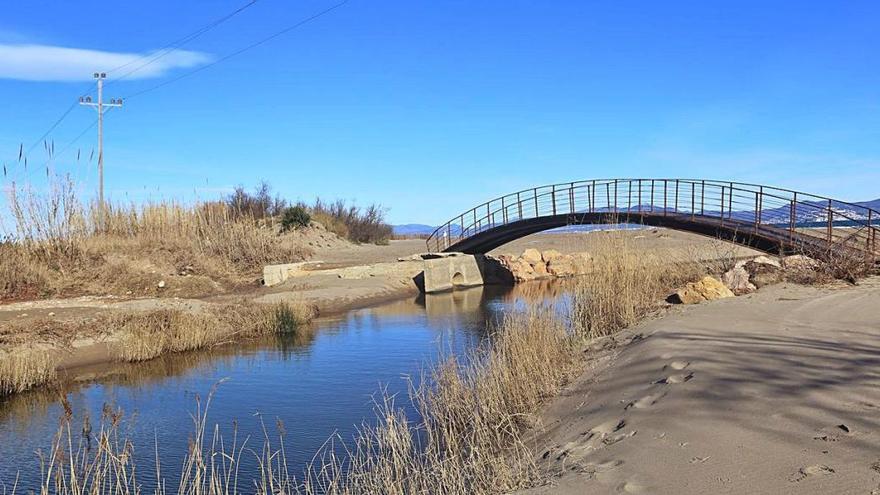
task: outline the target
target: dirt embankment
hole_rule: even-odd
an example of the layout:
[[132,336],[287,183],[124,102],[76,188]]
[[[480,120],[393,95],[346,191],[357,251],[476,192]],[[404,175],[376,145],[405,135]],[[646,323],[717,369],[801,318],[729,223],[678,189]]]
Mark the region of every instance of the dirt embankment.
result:
[[418,291],[411,278],[421,269],[417,263],[399,263],[396,258],[418,252],[423,246],[423,241],[393,241],[387,246],[343,244],[339,243],[315,244],[314,270],[274,288],[261,287],[255,280],[251,288],[241,288],[221,294],[196,298],[176,297],[172,295],[178,282],[185,283],[189,277],[171,274],[154,274],[168,292],[161,297],[84,296],[73,298],[24,301],[0,305],[0,352],[11,353],[35,349],[58,353],[60,370],[110,360],[113,355],[110,348],[121,336],[100,324],[107,315],[144,313],[164,310],[198,315],[215,313],[222,308],[241,303],[288,303],[315,308],[321,314],[330,314],[383,301]]
[[609,340],[607,349],[595,355],[589,370],[562,392],[545,410],[535,440],[549,479],[546,485],[526,492],[530,494],[639,493],[678,494],[732,493],[824,494],[829,493],[880,493],[880,299],[880,277],[854,285],[811,287],[785,283],[766,287],[753,294],[691,306],[677,306],[663,318],[645,322],[627,331],[633,342],[616,348]]

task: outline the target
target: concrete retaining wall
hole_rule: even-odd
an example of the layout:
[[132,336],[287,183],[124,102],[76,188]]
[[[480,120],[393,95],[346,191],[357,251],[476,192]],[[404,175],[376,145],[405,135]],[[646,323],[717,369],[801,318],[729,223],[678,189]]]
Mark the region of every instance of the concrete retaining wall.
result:
[[470,255],[462,255],[458,256],[451,256],[424,260],[424,292],[429,293],[450,290],[456,287],[470,287],[484,285],[484,279],[475,257]]
[[513,284],[513,277],[509,270],[500,263],[497,259],[483,255],[468,255],[460,253],[451,253],[442,257],[424,260],[424,274],[423,291],[427,293],[446,291],[456,288],[470,287],[491,284]]

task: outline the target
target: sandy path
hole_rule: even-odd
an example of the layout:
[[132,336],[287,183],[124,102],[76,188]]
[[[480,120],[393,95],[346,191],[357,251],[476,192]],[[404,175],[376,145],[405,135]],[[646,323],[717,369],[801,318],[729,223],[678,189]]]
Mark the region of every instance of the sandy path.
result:
[[548,470],[565,473],[552,479],[552,484],[527,493],[636,493],[687,494],[880,493],[880,368],[880,279],[874,278],[857,287],[822,288],[782,285],[766,288],[753,295],[674,310],[663,318],[646,322],[632,330],[640,338],[595,360],[593,371],[584,374],[547,408],[542,419],[546,428],[537,441]]

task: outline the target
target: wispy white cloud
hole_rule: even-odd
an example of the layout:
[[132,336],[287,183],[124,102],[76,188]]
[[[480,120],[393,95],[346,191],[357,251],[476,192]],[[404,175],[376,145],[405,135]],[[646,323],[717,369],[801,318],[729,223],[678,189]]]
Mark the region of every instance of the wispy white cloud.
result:
[[[181,50],[157,51],[140,54],[116,52],[33,44],[0,44],[0,78],[33,81],[70,81],[91,80],[94,72],[109,71],[117,67],[128,64],[117,76],[134,69],[148,61],[153,61],[127,77],[131,79],[142,79],[162,76],[172,69],[193,67],[207,63],[212,60],[211,56],[201,52]],[[165,53],[159,58],[155,57],[161,53]]]

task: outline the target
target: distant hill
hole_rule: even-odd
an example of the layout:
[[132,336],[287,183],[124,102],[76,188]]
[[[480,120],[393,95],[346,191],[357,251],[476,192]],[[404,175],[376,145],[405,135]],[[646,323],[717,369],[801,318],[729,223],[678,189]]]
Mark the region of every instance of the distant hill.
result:
[[[392,227],[394,235],[401,236],[411,236],[430,235],[435,231],[437,227],[424,224],[404,224],[400,225],[393,225]],[[450,235],[458,235],[460,228],[457,224],[452,224],[449,231]]]
[[874,200],[861,202],[856,202],[855,204],[876,210],[880,210],[880,198]]
[[405,224],[401,225],[393,225],[392,227],[394,235],[404,236],[411,235],[430,235],[436,228],[436,227],[424,224]]

